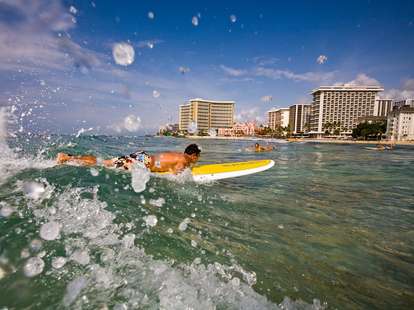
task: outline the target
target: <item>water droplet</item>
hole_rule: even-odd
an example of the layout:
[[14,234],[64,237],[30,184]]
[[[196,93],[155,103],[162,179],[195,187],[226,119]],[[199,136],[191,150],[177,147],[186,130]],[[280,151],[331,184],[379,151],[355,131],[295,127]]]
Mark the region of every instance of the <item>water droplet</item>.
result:
[[75,15],[76,15],[78,11],[74,6],[70,6],[69,10],[70,12],[71,13]]
[[29,258],[26,262],[23,269],[24,270],[24,274],[28,277],[33,277],[39,275],[43,271],[45,264],[43,260],[41,258],[37,257],[31,257],[33,258]]
[[123,66],[127,66],[132,64],[134,62],[135,54],[134,48],[129,44],[127,43],[118,43],[114,44],[112,52],[113,52],[113,56],[116,63]]
[[160,93],[156,90],[153,90],[152,94],[154,98],[159,98],[160,97]]
[[178,229],[181,231],[185,231],[187,229],[188,225],[191,221],[189,218],[186,218],[179,224]]
[[197,123],[195,122],[191,122],[188,126],[188,127],[187,131],[192,134],[195,134],[196,133],[198,128],[197,127]]
[[149,13],[148,11],[148,18],[150,19],[154,19],[155,17],[155,16],[154,12],[150,11]]
[[199,20],[197,16],[193,16],[192,19],[192,23],[194,26],[198,26],[199,22]]
[[233,24],[234,23],[237,21],[237,17],[233,14],[231,15],[230,16],[230,20]]
[[65,257],[54,257],[52,260],[52,267],[56,269],[60,269],[61,268],[66,264],[67,260]]
[[45,240],[54,240],[58,238],[59,238],[60,230],[60,224],[54,221],[50,221],[50,222],[43,224],[40,229],[40,237]]
[[145,222],[147,226],[152,227],[156,226],[156,225],[158,221],[157,217],[154,215],[149,215],[145,217],[144,218]]

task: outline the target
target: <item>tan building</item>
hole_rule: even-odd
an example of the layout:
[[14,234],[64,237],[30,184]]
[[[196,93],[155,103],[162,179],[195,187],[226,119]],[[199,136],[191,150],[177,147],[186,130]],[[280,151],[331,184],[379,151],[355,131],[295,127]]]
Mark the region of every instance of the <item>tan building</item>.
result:
[[289,107],[289,125],[291,129],[293,134],[295,134],[304,133],[306,130],[305,126],[309,126],[311,104],[296,104]]
[[375,104],[378,92],[383,91],[383,88],[374,86],[322,86],[312,91],[313,101],[311,106],[310,129],[310,134],[320,135],[324,134],[325,124],[335,122],[340,124],[340,132],[343,134],[351,134],[353,129],[358,123],[358,119],[365,116],[373,116]]
[[197,127],[197,131],[200,133],[206,133],[211,128],[232,128],[234,121],[234,109],[235,101],[220,101],[206,100],[199,98],[189,100],[189,103],[180,105],[179,110],[179,127],[180,131],[188,131],[188,127],[191,123],[195,123]]
[[268,127],[273,130],[276,130],[276,128],[281,127],[287,127],[289,124],[289,108],[273,108],[267,112],[268,116]]

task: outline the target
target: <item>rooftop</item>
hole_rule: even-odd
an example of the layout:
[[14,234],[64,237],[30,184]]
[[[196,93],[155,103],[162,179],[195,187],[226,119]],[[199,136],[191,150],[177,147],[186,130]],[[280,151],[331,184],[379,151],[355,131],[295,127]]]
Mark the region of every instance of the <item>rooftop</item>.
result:
[[228,104],[233,103],[234,105],[235,101],[227,100],[229,101],[223,101],[211,100],[199,98],[193,98],[195,99],[190,99],[189,102],[200,102],[217,103],[224,103]]
[[271,112],[284,111],[288,111],[291,109],[287,108],[277,108],[275,107],[267,111],[267,113]]
[[311,94],[313,94],[320,91],[379,91],[377,92],[385,90],[382,87],[378,86],[371,86],[345,85],[337,85],[333,86],[321,86],[313,90],[312,90]]

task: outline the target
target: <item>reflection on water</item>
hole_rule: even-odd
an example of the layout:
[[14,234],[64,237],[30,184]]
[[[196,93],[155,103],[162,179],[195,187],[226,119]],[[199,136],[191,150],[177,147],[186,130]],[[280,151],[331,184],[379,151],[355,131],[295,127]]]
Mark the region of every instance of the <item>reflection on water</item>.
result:
[[[70,305],[74,307],[159,307],[180,309],[190,306],[197,308],[275,308],[286,296],[318,306],[318,299],[334,308],[408,308],[413,305],[414,199],[410,185],[414,180],[414,151],[407,147],[400,147],[392,152],[375,152],[356,145],[277,144],[277,150],[269,153],[242,152],[252,141],[196,140],[203,148],[201,163],[236,161],[266,158],[276,160],[275,168],[259,174],[202,185],[160,178],[150,178],[143,193],[136,193],[131,186],[131,175],[98,167],[92,174],[89,168],[37,166],[30,170],[19,170],[0,187],[1,207],[7,215],[0,220],[0,290],[7,293],[6,306],[19,308],[37,302],[41,305]],[[34,140],[19,146],[24,149],[43,148],[50,159],[59,151],[87,152],[104,157],[126,154],[141,148],[148,151],[183,150],[191,141],[183,139],[87,137],[55,137],[56,146]],[[28,182],[44,183],[46,195],[35,201],[26,195],[21,185]],[[23,271],[29,257],[37,257],[35,268],[43,267],[41,274],[30,278],[24,276]],[[56,240],[43,240],[39,234],[41,227],[53,227],[46,235],[52,234]],[[291,309],[300,306],[286,298],[284,305]],[[56,263],[65,260],[63,266]]]

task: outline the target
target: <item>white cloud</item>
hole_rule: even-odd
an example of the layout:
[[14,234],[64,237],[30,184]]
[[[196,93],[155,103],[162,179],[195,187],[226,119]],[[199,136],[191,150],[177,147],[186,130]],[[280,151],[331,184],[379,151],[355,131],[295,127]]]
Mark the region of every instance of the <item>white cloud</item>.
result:
[[363,73],[359,73],[355,79],[344,84],[346,86],[381,86],[381,85],[379,81]]
[[63,7],[59,1],[35,0],[27,2],[23,1],[11,1],[7,0],[0,3],[0,14],[7,14],[8,18],[0,19],[0,70],[8,71],[29,70],[34,70],[37,72],[43,72],[50,69],[55,70],[63,70],[70,69],[74,66],[80,69],[84,68],[88,69],[99,63],[97,53],[91,51],[82,47],[70,39],[66,32],[75,26],[72,20],[73,16]]
[[289,79],[296,81],[316,82],[329,81],[333,79],[335,72],[313,72],[299,73],[295,73],[289,70],[282,70],[270,68],[258,67],[255,72],[255,75],[269,78],[274,79],[280,79],[284,78]]
[[247,74],[247,72],[246,70],[238,69],[233,68],[225,66],[226,65],[220,65],[220,67],[226,74],[231,76],[234,77],[239,77]]
[[260,66],[274,65],[275,64],[281,60],[279,58],[271,57],[261,56],[257,56],[252,59],[254,63]]
[[329,81],[334,78],[335,72],[315,72],[295,73],[289,70],[283,70],[261,66],[255,68],[251,70],[238,69],[225,66],[226,65],[220,65],[220,68],[228,75],[234,77],[249,76],[253,76],[266,77],[272,79],[280,79],[284,78],[296,81],[316,82]]
[[395,100],[406,99],[414,99],[414,90],[400,89],[391,89],[387,90],[383,91],[385,92],[380,93],[380,97],[383,99],[391,99]]
[[328,57],[324,55],[319,55],[321,56],[318,56],[317,60],[316,60],[318,64],[324,64],[328,59]]
[[403,85],[403,89],[407,90],[414,91],[414,79],[408,79],[404,81]]

